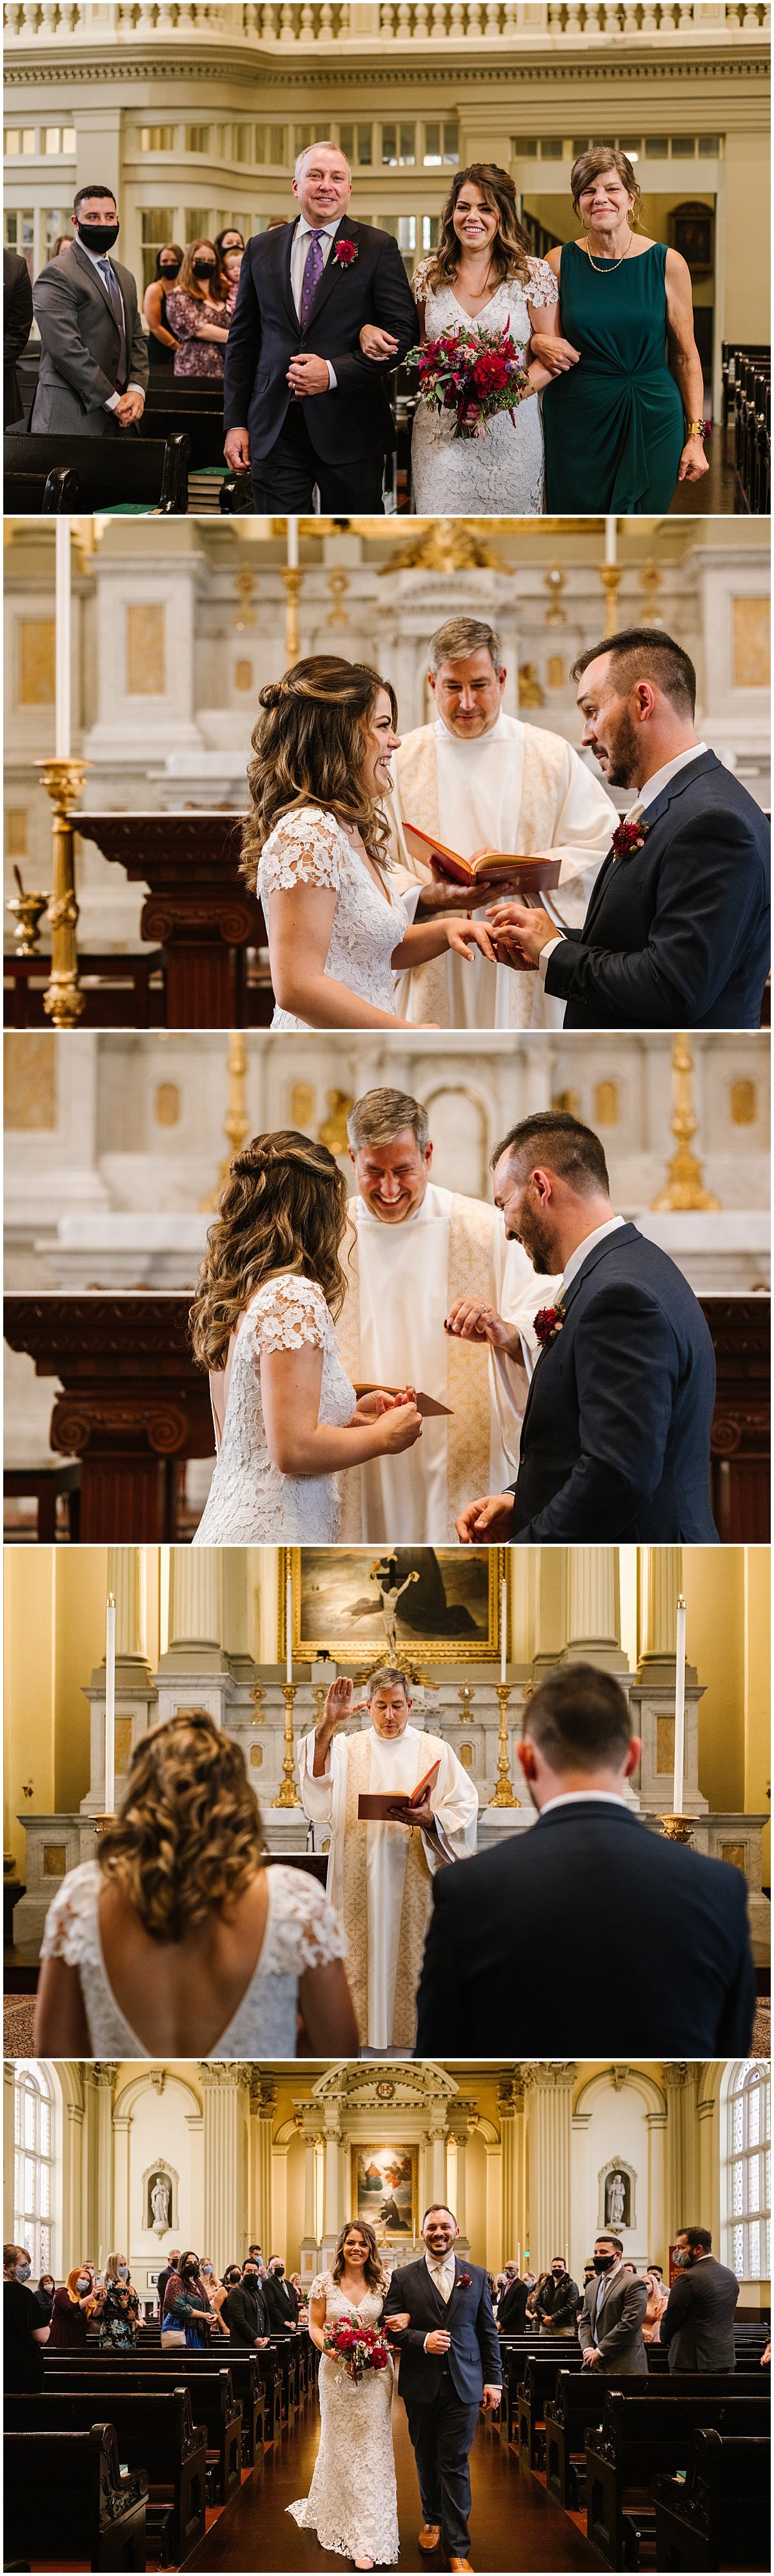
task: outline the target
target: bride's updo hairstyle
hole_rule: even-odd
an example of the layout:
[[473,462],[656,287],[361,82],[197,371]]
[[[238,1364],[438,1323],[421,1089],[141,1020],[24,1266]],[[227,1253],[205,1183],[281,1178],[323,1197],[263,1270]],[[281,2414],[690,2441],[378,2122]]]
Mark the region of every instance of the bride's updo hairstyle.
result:
[[438,246],[429,263],[429,283],[436,292],[441,285],[453,283],[461,258],[461,246],[454,228],[453,218],[461,190],[469,183],[478,189],[487,210],[498,217],[498,229],[491,246],[491,270],[498,283],[514,278],[523,284],[528,282],[528,259],[533,251],[533,244],[519,217],[515,186],[509,173],[497,165],[474,162],[456,173],[440,219],[440,232]]
[[348,1200],[345,1178],[328,1149],[297,1130],[278,1130],[256,1137],[235,1156],[223,1187],[217,1219],[210,1229],[189,1323],[195,1359],[207,1370],[223,1369],[230,1339],[246,1307],[264,1282],[279,1273],[294,1272],[319,1284],[334,1319],[342,1309],[347,1283],[337,1255],[347,1222]]
[[388,867],[389,826],[383,813],[366,792],[362,777],[367,733],[380,691],[389,697],[394,729],[397,725],[397,701],[392,686],[371,667],[330,654],[316,654],[293,665],[278,682],[268,683],[259,693],[260,714],[252,734],[253,759],[247,771],[252,806],[243,826],[242,870],[254,891],[261,851],[275,823],[309,803],[331,812],[345,826],[358,829],[370,857],[382,868]]
[[364,2278],[369,2288],[382,2291],[385,2286],[385,2276],[377,2245],[376,2235],[370,2223],[359,2220],[347,2221],[340,2232],[331,2269],[332,2278],[335,2284],[341,2280],[344,2270],[344,2244],[351,2233],[357,2233],[367,2246],[367,2255],[364,2267]]
[[237,1900],[262,1864],[265,1844],[260,1812],[240,1747],[219,1729],[211,1715],[201,1708],[183,1709],[141,1738],[132,1756],[122,1806],[115,1822],[97,1843],[97,1863],[107,1879],[117,1882],[153,1940],[177,1944],[208,1917]]

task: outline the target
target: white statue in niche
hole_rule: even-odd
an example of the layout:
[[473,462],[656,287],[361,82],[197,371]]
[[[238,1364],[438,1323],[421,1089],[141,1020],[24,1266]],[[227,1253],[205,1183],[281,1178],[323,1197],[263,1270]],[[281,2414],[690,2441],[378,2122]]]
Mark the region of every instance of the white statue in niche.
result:
[[157,2175],[151,2186],[150,2195],[153,2228],[155,2232],[162,2233],[166,2231],[169,2225],[170,2202],[171,2198],[170,2185],[161,2175]]
[[619,2170],[608,2178],[607,2191],[607,2215],[610,2226],[617,2230],[626,2223],[626,2190],[623,2177]]

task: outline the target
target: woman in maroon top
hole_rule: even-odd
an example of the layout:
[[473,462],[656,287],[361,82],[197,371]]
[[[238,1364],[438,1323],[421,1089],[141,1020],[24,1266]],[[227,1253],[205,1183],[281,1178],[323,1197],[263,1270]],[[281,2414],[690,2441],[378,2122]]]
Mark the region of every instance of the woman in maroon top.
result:
[[89,2326],[98,2313],[102,2303],[101,2295],[95,2291],[95,2273],[93,2264],[85,2262],[76,2267],[68,2274],[65,2286],[55,2291],[51,2315],[49,2341],[51,2348],[70,2349],[85,2348]]

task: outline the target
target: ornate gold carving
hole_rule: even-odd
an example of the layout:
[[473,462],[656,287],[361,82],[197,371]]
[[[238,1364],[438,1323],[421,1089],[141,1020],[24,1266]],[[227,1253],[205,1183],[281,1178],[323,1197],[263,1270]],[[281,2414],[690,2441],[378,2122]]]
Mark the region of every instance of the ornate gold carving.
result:
[[554,654],[549,656],[546,667],[547,685],[551,690],[560,692],[565,687],[565,663],[562,656]]
[[319,1130],[319,1140],[333,1156],[346,1156],[348,1151],[347,1118],[354,1105],[354,1096],[337,1089],[327,1090],[326,1097],[329,1114],[321,1123]]
[[656,1767],[659,1774],[673,1774],[674,1767],[675,1715],[659,1714],[656,1720]]
[[471,1768],[473,1760],[473,1746],[469,1743],[463,1743],[458,1750],[458,1758],[463,1768]]
[[302,1803],[295,1781],[295,1760],[293,1726],[293,1711],[297,1685],[285,1682],[282,1686],[285,1709],[283,1772],[279,1793],[271,1802],[273,1809],[299,1808]]
[[758,1114],[757,1095],[757,1085],[749,1078],[739,1078],[731,1084],[729,1098],[731,1122],[739,1127],[756,1124]]
[[443,518],[424,523],[408,545],[404,545],[391,561],[379,567],[379,577],[390,576],[395,570],[418,567],[442,572],[483,567],[509,571],[488,539],[473,532],[477,523],[457,518]]
[[566,614],[562,605],[562,594],[566,584],[566,576],[558,565],[552,565],[543,577],[544,587],[548,590],[550,603],[545,616],[545,625],[555,625],[566,622]]
[[617,1084],[613,1080],[604,1079],[595,1086],[594,1097],[594,1106],[595,1122],[597,1126],[614,1127],[618,1122],[619,1109]]
[[341,566],[332,566],[326,576],[326,586],[330,593],[333,605],[327,619],[328,626],[334,628],[348,627],[350,621],[344,605],[345,596],[350,586],[351,578],[348,572]]
[[44,995],[44,1009],[56,1028],[71,1028],[84,1010],[84,998],[80,986],[75,935],[78,917],[74,869],[74,830],[72,809],[81,792],[88,764],[77,758],[69,757],[36,763],[53,807],[53,888],[47,914],[51,928],[51,978]]
[[235,664],[234,679],[236,689],[241,693],[249,693],[253,686],[253,663],[245,658],[239,658]]
[[263,1749],[261,1745],[255,1743],[251,1745],[249,1755],[249,1766],[255,1768],[261,1768],[263,1764]]
[[542,707],[545,702],[545,695],[540,683],[535,663],[529,660],[519,667],[519,708]]
[[313,1121],[315,1106],[315,1092],[312,1085],[304,1082],[297,1082],[292,1086],[290,1100],[290,1117],[292,1125],[303,1131],[310,1130]]
[[493,1807],[518,1807],[521,1803],[513,1787],[509,1767],[507,1710],[511,1692],[511,1685],[497,1684],[496,1691],[499,1707],[499,1728],[498,1775],[496,1787],[488,1803]]
[[285,641],[288,666],[292,665],[300,655],[300,628],[299,603],[304,574],[302,568],[284,565],[281,575],[286,594],[286,632]]
[[723,1843],[721,1847],[720,1856],[722,1861],[737,1868],[745,1876],[745,1850],[743,1845],[739,1843]]
[[48,893],[41,891],[25,890],[19,866],[14,862],[13,873],[18,891],[16,897],[9,899],[6,908],[15,922],[15,946],[17,955],[33,956],[38,949],[40,923],[49,901]]

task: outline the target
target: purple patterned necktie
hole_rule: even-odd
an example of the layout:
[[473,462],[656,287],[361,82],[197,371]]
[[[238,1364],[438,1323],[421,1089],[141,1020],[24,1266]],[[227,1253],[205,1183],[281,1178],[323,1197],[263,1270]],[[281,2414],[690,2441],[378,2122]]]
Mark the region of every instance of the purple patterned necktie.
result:
[[321,245],[321,233],[312,231],[302,280],[300,314],[299,318],[301,329],[305,329],[309,319],[314,298],[323,272],[324,263]]

